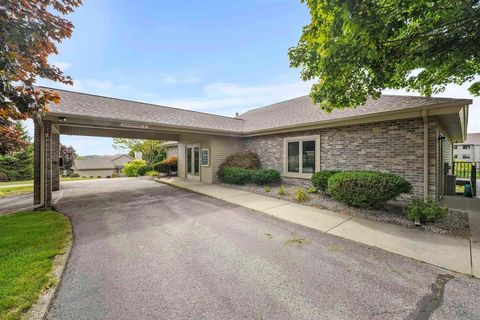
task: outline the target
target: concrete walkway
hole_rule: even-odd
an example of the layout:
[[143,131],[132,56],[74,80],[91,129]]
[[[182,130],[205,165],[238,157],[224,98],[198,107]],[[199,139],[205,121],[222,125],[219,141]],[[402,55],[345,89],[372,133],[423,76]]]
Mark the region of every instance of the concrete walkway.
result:
[[463,238],[447,236],[413,229],[409,229],[396,225],[373,221],[306,206],[241,190],[232,189],[218,185],[207,184],[197,181],[191,181],[179,178],[162,178],[157,181],[189,190],[244,207],[288,221],[327,233],[375,247],[457,272],[472,275],[480,279],[480,244]]

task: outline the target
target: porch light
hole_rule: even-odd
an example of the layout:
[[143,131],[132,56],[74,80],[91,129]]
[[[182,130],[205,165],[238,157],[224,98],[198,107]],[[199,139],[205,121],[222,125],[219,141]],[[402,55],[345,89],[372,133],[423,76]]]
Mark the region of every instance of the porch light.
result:
[[66,122],[67,120],[67,118],[65,117],[59,117],[59,122]]

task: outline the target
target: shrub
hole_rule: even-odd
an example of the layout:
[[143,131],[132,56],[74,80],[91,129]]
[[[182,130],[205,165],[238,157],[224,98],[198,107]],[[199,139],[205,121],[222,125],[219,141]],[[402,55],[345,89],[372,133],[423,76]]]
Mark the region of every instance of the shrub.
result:
[[4,182],[8,181],[8,177],[5,173],[1,172],[0,173],[0,182]]
[[137,170],[137,172],[139,176],[143,176],[149,171],[153,170],[153,167],[150,165],[146,165],[139,167]]
[[373,207],[391,200],[403,193],[407,193],[411,191],[411,184],[402,177],[387,173],[364,171],[353,171],[349,172],[340,172],[333,175],[328,179],[328,191],[335,200],[343,202],[356,207],[369,208]]
[[101,176],[97,176],[97,178],[103,178]]
[[106,178],[109,179],[112,177],[107,175]]
[[118,174],[116,173],[112,173],[111,177],[113,178],[117,178],[118,176]]
[[263,187],[264,191],[265,192],[269,193],[271,190],[270,186],[266,185]]
[[154,170],[164,174],[170,175],[171,172],[177,172],[177,158],[176,156],[172,156],[168,158],[158,163],[157,163],[152,166],[152,170]]
[[129,177],[133,177],[138,176],[138,169],[141,167],[146,165],[146,161],[145,160],[141,160],[135,159],[125,164],[122,170],[120,171],[124,174]]
[[256,153],[249,151],[243,151],[231,155],[226,158],[225,162],[220,165],[220,169],[224,167],[237,167],[245,169],[256,169],[260,167],[260,161],[258,156]]
[[317,192],[317,189],[315,187],[311,186],[307,188],[306,192],[310,194],[313,194]]
[[81,176],[77,173],[73,173],[69,176],[72,178],[77,178]]
[[151,171],[146,172],[146,176],[151,176],[155,177],[158,176],[158,172],[154,170],[149,170]]
[[282,185],[281,185],[278,191],[278,195],[286,195],[287,193],[284,186]]
[[423,223],[429,221],[433,222],[444,217],[448,214],[448,209],[444,208],[440,208],[435,202],[429,199],[427,200],[419,199],[415,199],[407,206],[405,211],[408,219],[413,220],[418,219]]
[[339,172],[341,171],[335,170],[323,170],[318,172],[317,172],[312,175],[311,180],[312,184],[317,190],[326,191],[328,186],[328,179],[334,174]]
[[295,201],[300,202],[304,202],[310,199],[309,198],[309,197],[305,190],[302,188],[299,187],[294,190],[294,197]]
[[222,182],[230,184],[244,184],[250,181],[251,175],[251,171],[248,170],[243,168],[235,167],[222,167],[218,172],[218,177]]
[[280,183],[281,179],[280,173],[278,171],[271,169],[257,169],[251,171],[251,181],[256,184],[259,185],[275,184]]

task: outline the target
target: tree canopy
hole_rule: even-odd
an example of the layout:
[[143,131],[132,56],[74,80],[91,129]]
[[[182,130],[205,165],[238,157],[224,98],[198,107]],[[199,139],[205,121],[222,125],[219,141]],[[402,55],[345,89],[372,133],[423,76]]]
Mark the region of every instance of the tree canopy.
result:
[[60,157],[63,158],[63,168],[68,169],[70,169],[73,165],[75,158],[77,158],[77,154],[75,149],[71,145],[69,146],[65,146],[67,145],[60,144]]
[[52,91],[34,86],[37,77],[67,84],[72,84],[71,78],[64,75],[60,68],[50,64],[47,59],[50,55],[58,53],[56,45],[66,38],[70,37],[73,29],[72,23],[62,17],[67,14],[73,12],[74,8],[81,4],[81,0],[2,0],[0,7],[0,134],[14,134],[12,128],[14,120],[23,120],[36,112],[45,110],[47,104],[51,102],[57,103],[59,99],[58,95]]
[[[113,138],[113,147],[118,150],[123,150],[129,152],[129,154],[133,156],[134,152],[142,152],[142,156],[145,161],[149,164],[153,163],[158,159],[162,157],[162,154],[165,154],[165,148],[161,145],[165,142],[161,140],[151,140],[135,139]],[[162,159],[166,157],[164,155]]]
[[301,76],[303,80],[317,79],[311,90],[311,97],[326,111],[362,105],[369,97],[378,98],[385,88],[415,90],[426,96],[444,91],[446,85],[451,83],[460,84],[473,81],[468,90],[474,95],[480,95],[480,81],[475,81],[475,76],[480,74],[480,0],[368,0],[362,1],[346,0],[302,0],[310,8],[311,20],[310,24],[304,27],[298,45],[288,50],[292,67],[302,67]]

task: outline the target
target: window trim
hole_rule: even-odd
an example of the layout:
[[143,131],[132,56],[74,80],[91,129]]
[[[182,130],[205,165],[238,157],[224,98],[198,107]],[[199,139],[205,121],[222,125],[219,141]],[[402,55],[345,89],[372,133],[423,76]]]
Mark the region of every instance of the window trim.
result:
[[[315,141],[315,172],[320,171],[320,135],[307,135],[305,136],[297,136],[287,137],[283,139],[284,148],[283,157],[283,176],[286,177],[297,178],[310,179],[313,173],[302,173],[303,167],[303,141]],[[288,142],[299,142],[299,173],[288,172]]]

